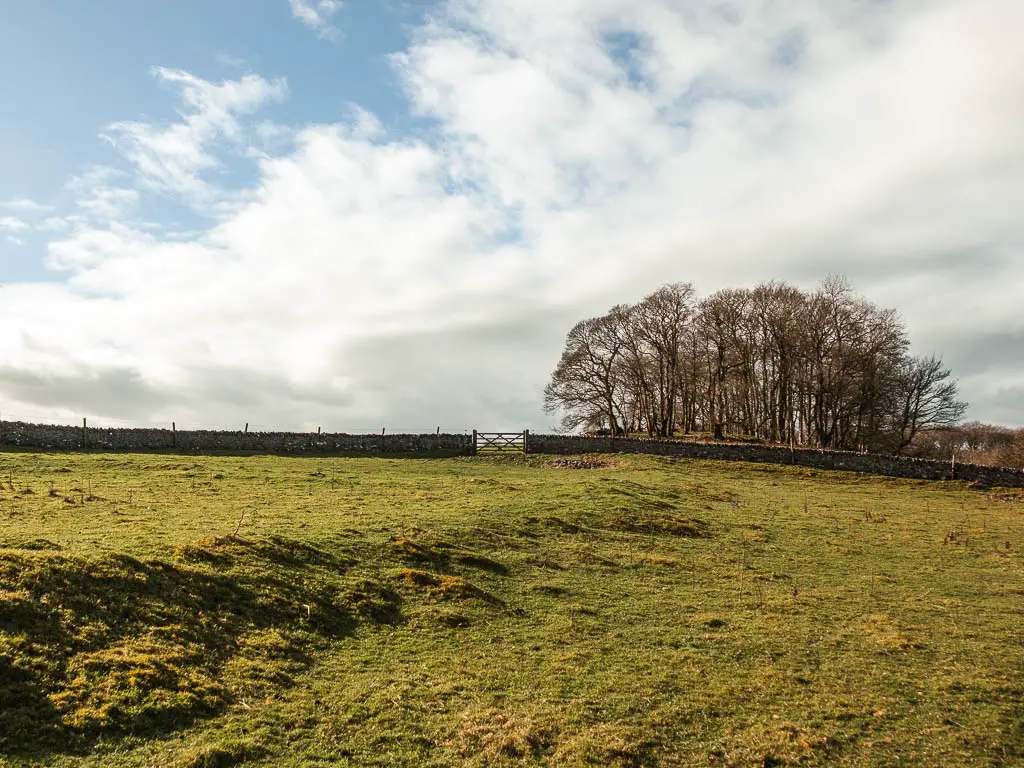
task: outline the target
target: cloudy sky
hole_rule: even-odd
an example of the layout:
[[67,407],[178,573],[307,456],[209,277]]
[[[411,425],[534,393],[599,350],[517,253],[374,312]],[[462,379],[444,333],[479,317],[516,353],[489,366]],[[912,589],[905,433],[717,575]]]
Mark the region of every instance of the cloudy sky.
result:
[[376,430],[546,429],[555,421],[541,410],[541,391],[571,324],[674,280],[692,281],[702,294],[772,278],[811,288],[829,273],[844,273],[863,295],[902,312],[918,353],[940,352],[959,378],[971,418],[1024,426],[1024,4],[1017,0],[277,0],[94,0],[3,0],[0,10],[0,352],[0,411],[4,419],[229,427]]

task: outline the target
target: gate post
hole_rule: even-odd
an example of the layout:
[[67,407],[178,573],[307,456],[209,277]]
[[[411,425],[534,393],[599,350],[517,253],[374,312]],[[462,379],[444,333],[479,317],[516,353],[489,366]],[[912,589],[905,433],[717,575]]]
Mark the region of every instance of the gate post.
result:
[[529,452],[529,430],[525,429],[523,433],[523,452],[526,456]]
[[472,443],[470,451],[470,455],[476,455],[477,451],[477,431],[475,428],[472,433]]

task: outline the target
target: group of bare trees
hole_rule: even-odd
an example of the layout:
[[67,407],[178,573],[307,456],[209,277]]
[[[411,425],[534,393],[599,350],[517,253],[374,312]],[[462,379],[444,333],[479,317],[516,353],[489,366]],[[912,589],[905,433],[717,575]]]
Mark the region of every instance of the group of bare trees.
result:
[[725,289],[700,300],[689,283],[667,284],[634,305],[618,305],[603,316],[581,321],[568,334],[565,348],[545,390],[545,408],[561,414],[563,428],[668,436],[680,433],[708,433],[717,438],[744,437],[785,444],[902,453],[923,430],[959,423],[967,405],[957,399],[957,387],[939,358],[910,356],[906,331],[899,316],[858,296],[842,278],[830,278],[812,293],[776,281],[748,289]]
[[948,461],[952,459],[958,462],[1007,467],[1024,468],[1024,428],[1015,429],[974,421],[955,426],[921,430],[907,451],[913,455],[922,457]]

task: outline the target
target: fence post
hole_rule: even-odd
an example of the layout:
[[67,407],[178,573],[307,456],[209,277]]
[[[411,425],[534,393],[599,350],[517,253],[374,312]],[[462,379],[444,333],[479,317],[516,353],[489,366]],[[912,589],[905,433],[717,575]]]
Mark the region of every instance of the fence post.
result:
[[528,442],[529,438],[529,429],[525,429],[523,435],[523,449],[524,455],[529,454],[529,446]]
[[177,443],[176,422],[172,422],[172,447],[176,450],[178,446]]
[[83,417],[82,436],[82,445],[83,449],[88,449],[87,424],[87,419]]
[[472,433],[472,442],[471,446],[470,455],[476,455],[477,451],[477,431],[475,428]]

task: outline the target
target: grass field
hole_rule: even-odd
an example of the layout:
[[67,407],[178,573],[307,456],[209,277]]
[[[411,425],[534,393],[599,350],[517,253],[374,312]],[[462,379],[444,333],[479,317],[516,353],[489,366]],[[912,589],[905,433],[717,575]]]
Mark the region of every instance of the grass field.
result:
[[789,468],[630,456],[594,457],[597,467],[559,466],[550,457],[423,459],[219,457],[5,453],[0,465],[0,764],[119,768],[123,766],[637,766],[1024,766],[1024,502],[1010,492]]

